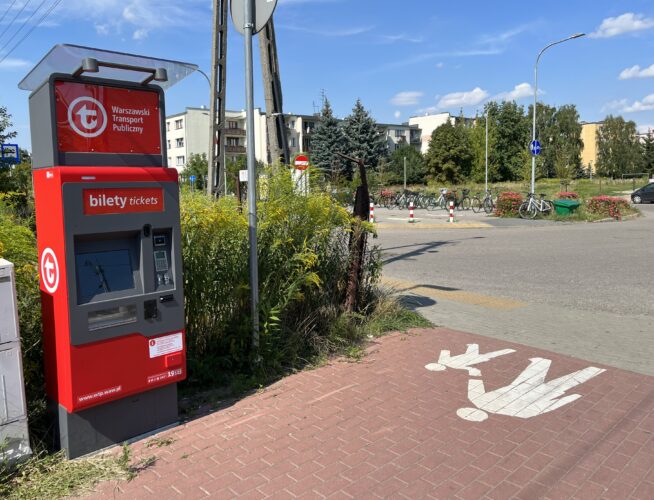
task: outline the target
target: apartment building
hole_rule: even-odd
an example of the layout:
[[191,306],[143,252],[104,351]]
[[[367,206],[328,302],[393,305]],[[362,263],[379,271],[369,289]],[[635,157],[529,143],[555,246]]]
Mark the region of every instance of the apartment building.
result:
[[[168,165],[182,171],[190,157],[194,154],[208,154],[209,148],[209,110],[204,107],[197,108],[187,107],[184,112],[168,116],[166,120],[166,140]],[[246,154],[247,141],[246,136],[246,111],[234,111],[226,110],[224,135],[226,160],[236,161],[238,157]],[[267,162],[267,141],[265,116],[258,107],[255,111],[255,156],[257,160]]]
[[[166,120],[166,140],[168,165],[182,171],[192,154],[207,154],[209,149],[209,110],[204,107],[197,108],[189,107],[183,112],[168,116]],[[300,152],[311,153],[311,137],[320,120],[320,114],[310,115],[287,113],[284,117],[290,156],[294,156]],[[227,110],[224,129],[225,157],[227,161],[235,161],[247,152],[246,121],[246,111],[231,111]],[[378,124],[380,130],[384,133],[389,153],[409,143],[420,150],[422,137],[420,127],[415,124],[403,123],[405,124]],[[259,161],[269,163],[267,126],[265,113],[256,107],[254,116],[255,128],[255,158]]]
[[456,122],[456,117],[452,116],[449,112],[442,112],[444,113],[428,114],[421,116],[410,117],[408,122],[410,126],[415,126],[420,132],[420,150],[423,154],[427,153],[433,131],[440,126],[448,122],[448,121],[454,125]]

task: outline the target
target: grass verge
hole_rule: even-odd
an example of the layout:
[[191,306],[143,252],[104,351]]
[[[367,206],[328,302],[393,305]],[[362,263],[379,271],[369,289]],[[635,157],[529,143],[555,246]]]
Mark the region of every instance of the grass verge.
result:
[[63,498],[91,491],[95,485],[102,481],[111,480],[131,480],[142,470],[154,464],[156,460],[152,455],[133,464],[129,447],[124,445],[119,455],[102,455],[68,461],[62,451],[52,454],[43,453],[35,455],[11,471],[6,465],[0,464],[0,497],[15,500],[42,498],[53,499]]

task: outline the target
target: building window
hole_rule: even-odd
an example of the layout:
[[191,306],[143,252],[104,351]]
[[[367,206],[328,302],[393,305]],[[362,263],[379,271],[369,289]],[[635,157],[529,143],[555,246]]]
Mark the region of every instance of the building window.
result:
[[167,140],[167,148],[170,149],[171,147],[171,141],[169,140]]
[[177,138],[176,141],[176,147],[184,147],[184,138]]
[[237,129],[239,128],[238,123],[237,121],[228,121],[228,129]]
[[290,147],[294,147],[296,146],[296,142],[295,138],[291,138],[290,141]]
[[176,159],[176,166],[184,166],[185,164],[185,157],[183,156],[177,156]]
[[404,131],[399,129],[396,129],[395,132],[395,137],[398,138],[403,137],[404,135]]
[[239,138],[229,137],[227,139],[227,145],[230,146],[239,146]]
[[182,129],[183,127],[183,120],[181,119],[177,119],[179,120],[175,120],[175,129]]
[[170,122],[166,122],[166,130],[169,131],[170,131]]

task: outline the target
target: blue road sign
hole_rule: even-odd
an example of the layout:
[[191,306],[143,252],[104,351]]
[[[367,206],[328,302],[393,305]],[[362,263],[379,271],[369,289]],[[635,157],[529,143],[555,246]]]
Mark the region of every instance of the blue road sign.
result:
[[540,154],[541,152],[541,145],[539,141],[535,140],[530,142],[530,150],[532,154],[532,155],[536,156]]
[[194,175],[190,175],[189,178],[190,183],[193,184],[194,184],[196,180],[196,176]]
[[0,147],[0,161],[8,163],[20,163],[20,157],[19,148],[17,144],[2,144]]

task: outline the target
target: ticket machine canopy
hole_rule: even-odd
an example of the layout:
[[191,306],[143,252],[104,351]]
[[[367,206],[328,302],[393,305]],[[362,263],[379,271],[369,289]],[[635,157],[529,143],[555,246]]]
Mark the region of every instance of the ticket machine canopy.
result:
[[[93,59],[105,64],[97,67],[93,76],[109,80],[138,83],[144,80],[144,71],[162,69],[167,72],[167,81],[156,80],[156,84],[165,90],[174,85],[198,69],[198,66],[194,64],[118,52],[69,44],[60,44],[53,47],[43,58],[23,79],[18,85],[20,89],[34,91],[47,80],[52,73],[74,74],[81,66],[85,59]],[[135,69],[126,69],[128,66]]]

